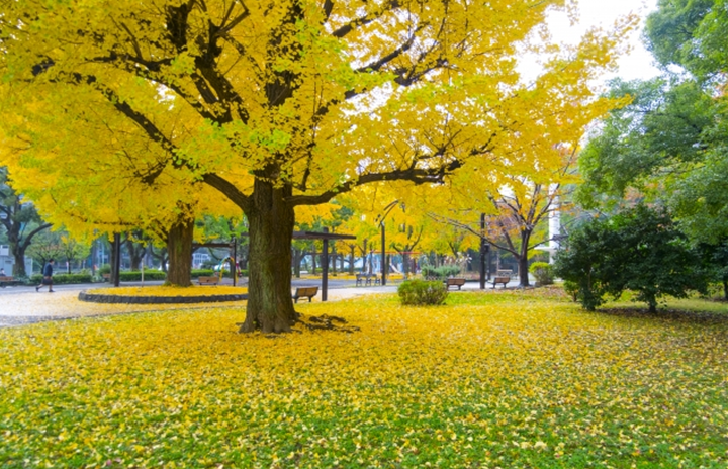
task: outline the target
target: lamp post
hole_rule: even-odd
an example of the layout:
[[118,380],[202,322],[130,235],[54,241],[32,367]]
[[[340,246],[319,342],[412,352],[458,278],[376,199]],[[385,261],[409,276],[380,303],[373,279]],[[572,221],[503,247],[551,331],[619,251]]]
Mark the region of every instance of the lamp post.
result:
[[385,229],[384,220],[388,214],[394,207],[399,201],[395,200],[385,207],[384,214],[377,217],[377,219],[379,222],[381,230],[381,266],[382,274],[381,285],[384,286],[386,285],[386,274],[387,268],[385,250]]

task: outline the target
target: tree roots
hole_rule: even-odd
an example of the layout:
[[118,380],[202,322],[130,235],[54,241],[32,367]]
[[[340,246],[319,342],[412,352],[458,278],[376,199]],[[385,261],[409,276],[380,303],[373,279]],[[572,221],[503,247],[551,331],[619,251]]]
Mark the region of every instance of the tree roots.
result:
[[300,312],[298,322],[302,323],[309,331],[320,330],[328,330],[340,332],[351,333],[360,331],[360,327],[352,325],[338,325],[334,323],[347,324],[347,320],[338,316],[331,316],[326,314],[319,316],[311,316],[306,320],[304,316]]

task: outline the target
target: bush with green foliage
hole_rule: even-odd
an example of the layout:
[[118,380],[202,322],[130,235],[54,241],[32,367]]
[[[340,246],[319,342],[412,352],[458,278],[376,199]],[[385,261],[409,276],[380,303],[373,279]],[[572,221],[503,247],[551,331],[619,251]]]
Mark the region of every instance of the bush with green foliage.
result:
[[553,266],[545,262],[535,262],[530,265],[529,271],[535,278],[537,283],[541,286],[546,285],[550,285],[554,283],[554,277]]
[[436,279],[441,280],[458,275],[460,273],[460,269],[458,266],[450,265],[446,265],[436,268],[429,266],[422,266],[421,272],[423,277],[429,279]]
[[[119,281],[142,281],[142,271],[121,271],[119,274]],[[144,280],[166,280],[166,273],[161,271],[155,270],[144,270]]]
[[438,305],[443,304],[449,294],[446,287],[441,281],[408,280],[401,283],[398,287],[397,292],[403,305]]
[[[67,284],[92,283],[92,277],[90,273],[78,273],[76,274],[58,274],[53,276],[53,284]],[[42,274],[33,274],[30,278],[30,284],[40,284],[42,279]]]
[[111,266],[108,264],[103,264],[96,270],[97,274],[110,274],[111,272]]
[[691,248],[685,235],[678,230],[666,212],[639,205],[608,218],[596,218],[571,231],[566,249],[559,252],[555,266],[555,274],[567,281],[576,284],[576,298],[588,310],[592,310],[604,303],[606,294],[618,298],[624,290],[631,290],[637,293],[633,300],[647,302],[650,312],[655,312],[658,299],[666,295],[684,299],[691,290],[707,292],[708,276],[695,249]]

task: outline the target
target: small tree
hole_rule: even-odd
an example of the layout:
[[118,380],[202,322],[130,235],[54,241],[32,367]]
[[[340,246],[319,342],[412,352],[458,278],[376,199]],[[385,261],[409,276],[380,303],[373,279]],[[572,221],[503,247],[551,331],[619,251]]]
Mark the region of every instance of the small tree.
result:
[[608,219],[593,219],[571,233],[566,250],[560,252],[556,260],[555,273],[565,280],[576,284],[576,298],[586,309],[593,310],[604,302],[604,297],[608,294],[618,297],[625,290],[632,290],[638,293],[634,300],[648,303],[650,312],[656,312],[657,300],[663,296],[686,297],[690,290],[707,291],[707,274],[701,267],[698,253],[688,245],[686,236],[675,228],[674,224],[666,212],[639,205],[619,213]]

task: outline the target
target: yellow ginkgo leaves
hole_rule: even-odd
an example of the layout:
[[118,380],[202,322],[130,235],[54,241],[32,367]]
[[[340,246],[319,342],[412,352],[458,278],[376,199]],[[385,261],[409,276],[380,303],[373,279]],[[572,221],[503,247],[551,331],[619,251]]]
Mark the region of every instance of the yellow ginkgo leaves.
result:
[[452,293],[445,307],[401,307],[393,296],[348,302],[299,304],[295,308],[305,315],[337,314],[362,328],[359,333],[305,332],[272,337],[236,334],[242,311],[230,308],[157,312],[39,324],[0,330],[0,437],[0,459],[4,468],[43,467],[46,460],[56,467],[200,467],[283,468],[440,467],[444,468],[689,467],[725,468],[728,427],[728,363],[724,354],[728,321],[690,322],[677,319],[585,313],[561,298],[546,298],[537,294],[504,292],[500,294]]

